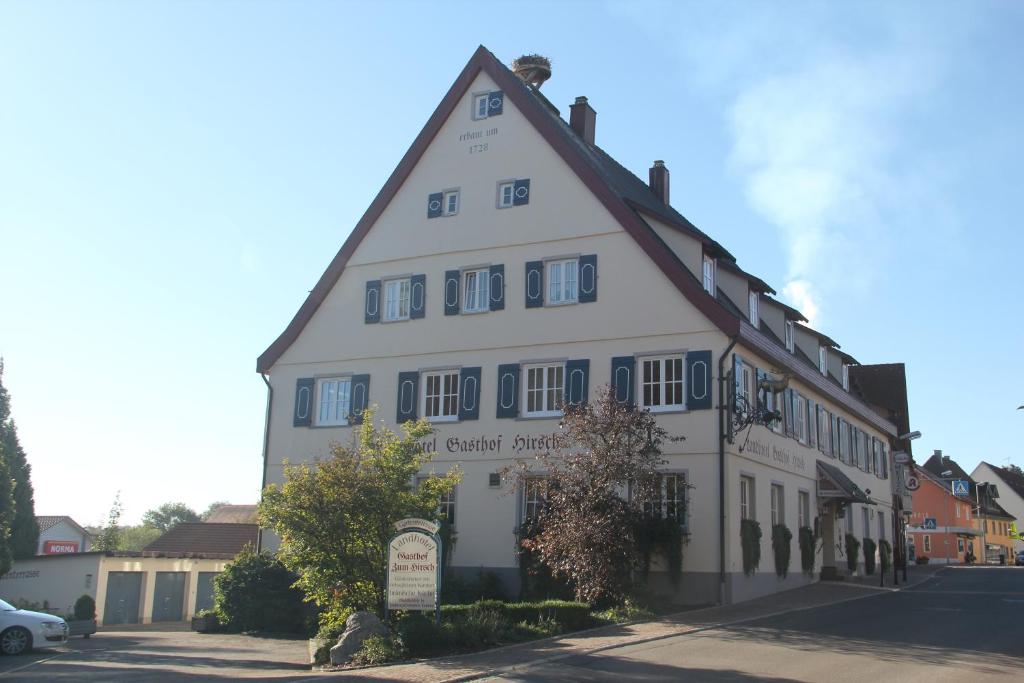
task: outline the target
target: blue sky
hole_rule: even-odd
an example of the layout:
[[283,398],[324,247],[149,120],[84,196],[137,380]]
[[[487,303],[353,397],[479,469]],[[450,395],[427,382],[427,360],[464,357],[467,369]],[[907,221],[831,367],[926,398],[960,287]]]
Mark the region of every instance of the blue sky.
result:
[[1024,5],[1012,2],[828,3],[547,2],[481,3],[205,2],[33,2],[0,2],[0,351],[22,441],[33,466],[37,511],[98,524],[120,489],[129,523],[160,502],[178,499],[202,510],[210,501],[253,502],[258,498],[265,391],[254,360],[282,330],[479,43],[507,62],[526,51],[550,55],[554,74],[543,90],[564,112],[576,95],[587,95],[598,113],[597,142],[642,178],[653,159],[664,159],[672,172],[672,203],[863,363],[905,361],[918,458],[939,447],[969,470],[979,461],[1023,464],[1024,390],[1014,359],[1024,348],[1020,220],[1024,106]]

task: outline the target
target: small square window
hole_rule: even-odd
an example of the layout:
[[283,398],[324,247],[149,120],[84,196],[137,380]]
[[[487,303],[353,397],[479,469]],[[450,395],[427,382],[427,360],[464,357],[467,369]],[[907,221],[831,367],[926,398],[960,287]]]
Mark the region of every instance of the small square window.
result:
[[561,415],[564,401],[564,387],[565,367],[563,363],[555,364],[539,365],[525,368],[526,380],[523,387],[524,395],[524,415],[534,417],[545,417]]
[[421,382],[423,386],[422,409],[422,415],[431,422],[454,421],[458,419],[459,394],[459,370],[444,370],[442,371],[424,373]]
[[475,93],[472,97],[472,119],[478,120],[500,115],[503,110],[503,91],[494,91],[479,93]]
[[489,473],[489,478],[488,483],[489,487],[494,488],[499,488],[501,485],[501,475],[499,472]]
[[447,191],[444,193],[443,204],[443,215],[448,216],[454,215],[458,213],[459,205],[459,193],[456,189],[452,191]]
[[411,282],[409,278],[404,278],[384,282],[385,292],[384,321],[408,320],[410,316],[410,306]]
[[463,271],[463,312],[470,313],[489,311],[489,288],[490,274],[489,269]]
[[552,305],[574,303],[578,302],[578,277],[579,269],[578,258],[550,261],[546,262],[547,276],[547,304]]
[[323,378],[317,380],[316,392],[318,409],[315,424],[319,426],[343,426],[348,424],[348,417],[351,411],[351,378]]
[[510,181],[506,182],[498,183],[498,208],[508,208],[514,206],[514,193],[515,185],[514,181]]

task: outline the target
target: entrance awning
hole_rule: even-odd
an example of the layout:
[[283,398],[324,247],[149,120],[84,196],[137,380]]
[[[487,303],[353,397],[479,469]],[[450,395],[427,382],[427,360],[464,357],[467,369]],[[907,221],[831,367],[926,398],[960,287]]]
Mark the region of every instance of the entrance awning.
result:
[[851,503],[874,504],[872,500],[846,475],[838,468],[830,464],[817,461],[817,494],[819,499],[832,500],[844,503]]

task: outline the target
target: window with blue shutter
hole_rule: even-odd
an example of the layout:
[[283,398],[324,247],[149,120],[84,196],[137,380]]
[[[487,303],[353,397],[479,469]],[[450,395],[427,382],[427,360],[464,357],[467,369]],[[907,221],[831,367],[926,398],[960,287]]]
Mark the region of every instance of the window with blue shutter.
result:
[[520,377],[520,364],[503,364],[498,366],[497,395],[497,401],[496,418],[514,418],[518,416],[519,387]]
[[380,322],[380,304],[381,280],[367,281],[366,286],[364,308],[364,322],[368,324]]
[[757,390],[757,406],[759,410],[765,410],[774,409],[774,406],[771,406],[768,398],[769,394],[768,390],[761,387],[761,381],[767,378],[766,372],[758,368],[755,368],[755,374]]
[[445,272],[444,295],[444,311],[446,316],[453,315],[458,315],[460,311],[459,300],[461,272],[458,270],[449,270]]
[[489,266],[489,309],[492,311],[503,310],[505,305],[504,292],[504,264],[497,264]]
[[707,350],[691,351],[686,354],[686,370],[687,410],[711,409],[712,405],[712,386],[711,351]]
[[315,382],[314,378],[298,378],[296,384],[295,404],[293,415],[293,426],[311,426],[312,420],[312,416],[313,394]]
[[595,253],[590,255],[582,255],[579,259],[579,288],[578,299],[579,303],[595,302],[597,298],[597,257]]
[[525,308],[540,307],[544,306],[544,263],[541,261],[532,261],[526,263],[525,270]]
[[636,362],[635,356],[625,356],[621,357],[613,357],[611,363],[611,376],[615,399],[619,404],[630,406],[635,405],[634,388],[634,381]]
[[417,319],[424,318],[425,314],[425,274],[420,274],[411,276],[410,281],[410,311],[409,315],[410,319]]
[[490,117],[501,115],[503,112],[503,92],[499,90],[490,92],[488,98],[488,103],[487,116]]
[[565,402],[569,405],[578,405],[586,402],[588,398],[589,378],[589,359],[567,360],[565,367],[566,376],[565,383]]
[[351,411],[353,416],[349,424],[361,424],[363,421],[363,412],[368,408],[368,396],[370,377],[367,373],[359,375],[353,375],[351,379]]
[[513,205],[516,206],[524,205],[529,203],[530,189],[530,179],[518,179],[514,181],[513,194]]
[[785,389],[783,393],[785,434],[788,436],[792,436],[794,432],[793,391],[792,389]]
[[472,107],[471,114],[472,119],[479,120],[503,114],[503,92],[499,90],[494,91],[474,93],[471,99],[471,103]]
[[458,414],[459,420],[475,420],[479,418],[479,410],[481,383],[481,367],[465,367],[460,370],[459,410]]
[[815,401],[808,398],[807,403],[808,438],[808,446],[811,448],[817,448],[817,443],[818,428],[817,413],[818,407]]
[[396,422],[400,424],[407,421],[417,419],[419,371],[409,371],[407,372],[399,372],[398,381]]
[[444,199],[442,192],[428,194],[428,206],[427,215],[428,219],[439,217],[442,215],[443,203]]

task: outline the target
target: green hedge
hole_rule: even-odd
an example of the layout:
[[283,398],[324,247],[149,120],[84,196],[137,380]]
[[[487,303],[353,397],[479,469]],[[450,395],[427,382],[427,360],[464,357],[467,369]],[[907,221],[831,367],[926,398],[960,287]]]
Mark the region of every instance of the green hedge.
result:
[[585,603],[559,600],[549,600],[534,602],[505,602],[494,600],[483,600],[472,604],[446,605],[441,606],[442,621],[453,622],[463,620],[472,614],[487,611],[499,613],[512,624],[523,622],[535,625],[543,620],[555,621],[568,631],[584,628],[591,624],[590,606]]

